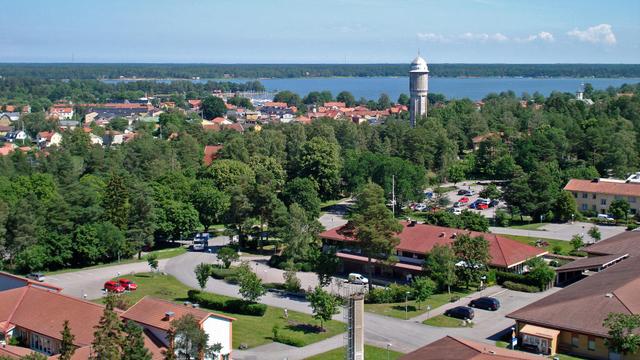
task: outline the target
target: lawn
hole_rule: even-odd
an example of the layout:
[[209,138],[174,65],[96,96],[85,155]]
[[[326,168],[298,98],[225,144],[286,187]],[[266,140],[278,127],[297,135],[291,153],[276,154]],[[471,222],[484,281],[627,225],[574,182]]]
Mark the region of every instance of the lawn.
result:
[[530,230],[545,231],[543,230],[539,230],[544,226],[549,224],[547,223],[529,223],[531,224],[518,225],[510,226],[507,228],[518,229],[526,230]]
[[458,319],[450,317],[443,315],[439,315],[430,318],[424,321],[423,320],[423,324],[436,327],[463,327],[463,320]]
[[[53,275],[66,273],[78,271],[83,270],[87,270],[106,267],[140,262],[145,262],[147,261],[144,256],[139,260],[136,255],[135,257],[129,259],[125,259],[118,262],[107,263],[81,268],[69,268],[48,272],[44,275]],[[171,258],[176,256],[181,255],[187,252],[187,248],[183,246],[178,247],[170,248],[149,252],[157,255],[158,260]]]
[[[346,328],[344,324],[337,321],[331,321],[325,324],[325,331],[320,332],[315,329],[321,324],[310,315],[289,310],[288,319],[284,319],[282,309],[269,306],[264,316],[260,317],[236,314],[219,311],[214,312],[227,315],[238,319],[233,324],[233,347],[236,348],[244,342],[249,348],[272,342],[272,330],[274,325],[278,325],[280,329],[280,334],[303,339],[304,346],[343,333]],[[170,275],[166,275],[146,273],[142,273],[126,277],[137,283],[139,287],[136,291],[123,295],[132,304],[147,295],[180,303],[187,300],[187,292],[189,288]],[[216,295],[222,299],[229,299],[231,298],[221,295]]]
[[[364,348],[365,355],[364,360],[378,360],[397,359],[404,354],[391,350],[388,353],[386,349],[380,348],[365,344],[365,350]],[[344,346],[318,355],[306,358],[306,360],[341,360],[345,359],[345,351]]]
[[[431,306],[432,310],[445,304],[450,302],[451,296],[456,296],[462,298],[471,292],[471,290],[467,291],[463,289],[459,291],[452,291],[451,294],[445,293],[432,295],[428,300],[421,304],[419,310],[415,301],[412,300],[407,302],[407,312],[406,317],[409,319],[427,312],[427,305]],[[405,319],[405,302],[400,302],[398,303],[366,304],[365,305],[365,311],[381,315],[389,316],[401,319]]]
[[550,253],[553,253],[553,248],[559,245],[560,249],[560,254],[567,255],[574,249],[569,241],[533,237],[501,234],[500,236],[506,237],[528,245],[535,246],[537,240],[545,241],[550,245],[542,247]]

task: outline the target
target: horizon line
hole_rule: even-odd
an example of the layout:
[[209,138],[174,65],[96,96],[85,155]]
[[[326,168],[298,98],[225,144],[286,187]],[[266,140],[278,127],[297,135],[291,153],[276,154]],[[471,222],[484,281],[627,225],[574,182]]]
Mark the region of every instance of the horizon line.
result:
[[[408,65],[411,63],[397,62],[382,62],[360,63],[340,63],[336,62],[318,63],[280,63],[276,62],[272,63],[264,62],[247,63],[201,62],[75,62],[63,61],[41,62],[37,61],[29,62],[20,62],[0,61],[0,65],[219,65],[217,66],[232,65],[252,66],[261,65],[325,65],[346,66],[369,65]],[[640,65],[640,63],[599,63],[577,62],[542,62],[538,63],[500,62],[433,62],[428,65]]]

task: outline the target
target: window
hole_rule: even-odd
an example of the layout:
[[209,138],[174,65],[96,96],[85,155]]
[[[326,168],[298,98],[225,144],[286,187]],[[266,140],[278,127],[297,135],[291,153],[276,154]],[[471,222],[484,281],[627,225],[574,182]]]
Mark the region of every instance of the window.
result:
[[597,350],[596,349],[596,341],[594,337],[589,337],[588,340],[588,350],[593,351]]
[[592,195],[592,199],[596,199],[597,196],[596,193],[593,193]]
[[579,347],[579,343],[580,343],[579,339],[579,335],[577,334],[572,334],[571,343],[572,347]]
[[601,199],[601,205],[606,205],[607,203],[606,199]]
[[588,194],[586,193],[582,193],[582,198],[586,198],[584,199],[588,198]]
[[631,203],[636,203],[636,197],[628,197],[628,202]]
[[574,197],[574,198],[578,198],[578,193],[576,192],[573,193]]
[[588,205],[586,204],[582,204],[581,207],[582,210],[584,211],[588,209]]

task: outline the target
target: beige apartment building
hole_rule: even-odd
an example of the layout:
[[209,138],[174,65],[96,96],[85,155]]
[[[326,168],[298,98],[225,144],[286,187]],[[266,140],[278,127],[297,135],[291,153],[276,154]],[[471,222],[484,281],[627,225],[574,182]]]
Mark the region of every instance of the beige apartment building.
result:
[[583,211],[596,211],[597,213],[604,214],[608,213],[608,208],[612,201],[621,199],[627,201],[630,206],[630,213],[633,215],[637,214],[640,209],[640,183],[620,180],[606,179],[583,180],[581,179],[571,179],[563,189],[570,192],[575,196],[578,210]]

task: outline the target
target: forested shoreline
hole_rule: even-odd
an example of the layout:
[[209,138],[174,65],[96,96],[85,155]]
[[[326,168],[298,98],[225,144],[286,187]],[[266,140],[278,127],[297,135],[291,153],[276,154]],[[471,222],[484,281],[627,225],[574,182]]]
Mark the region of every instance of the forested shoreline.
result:
[[[150,64],[136,63],[132,64],[88,63],[0,63],[0,76],[10,78],[71,79],[117,79],[122,78],[175,79],[191,79],[195,78],[208,79],[239,78],[249,79],[272,78],[325,77],[358,77],[407,76],[410,64],[194,64]],[[467,64],[435,63],[429,65],[432,76],[445,77],[559,77],[586,78],[593,77],[604,78],[623,78],[640,77],[640,64]]]

